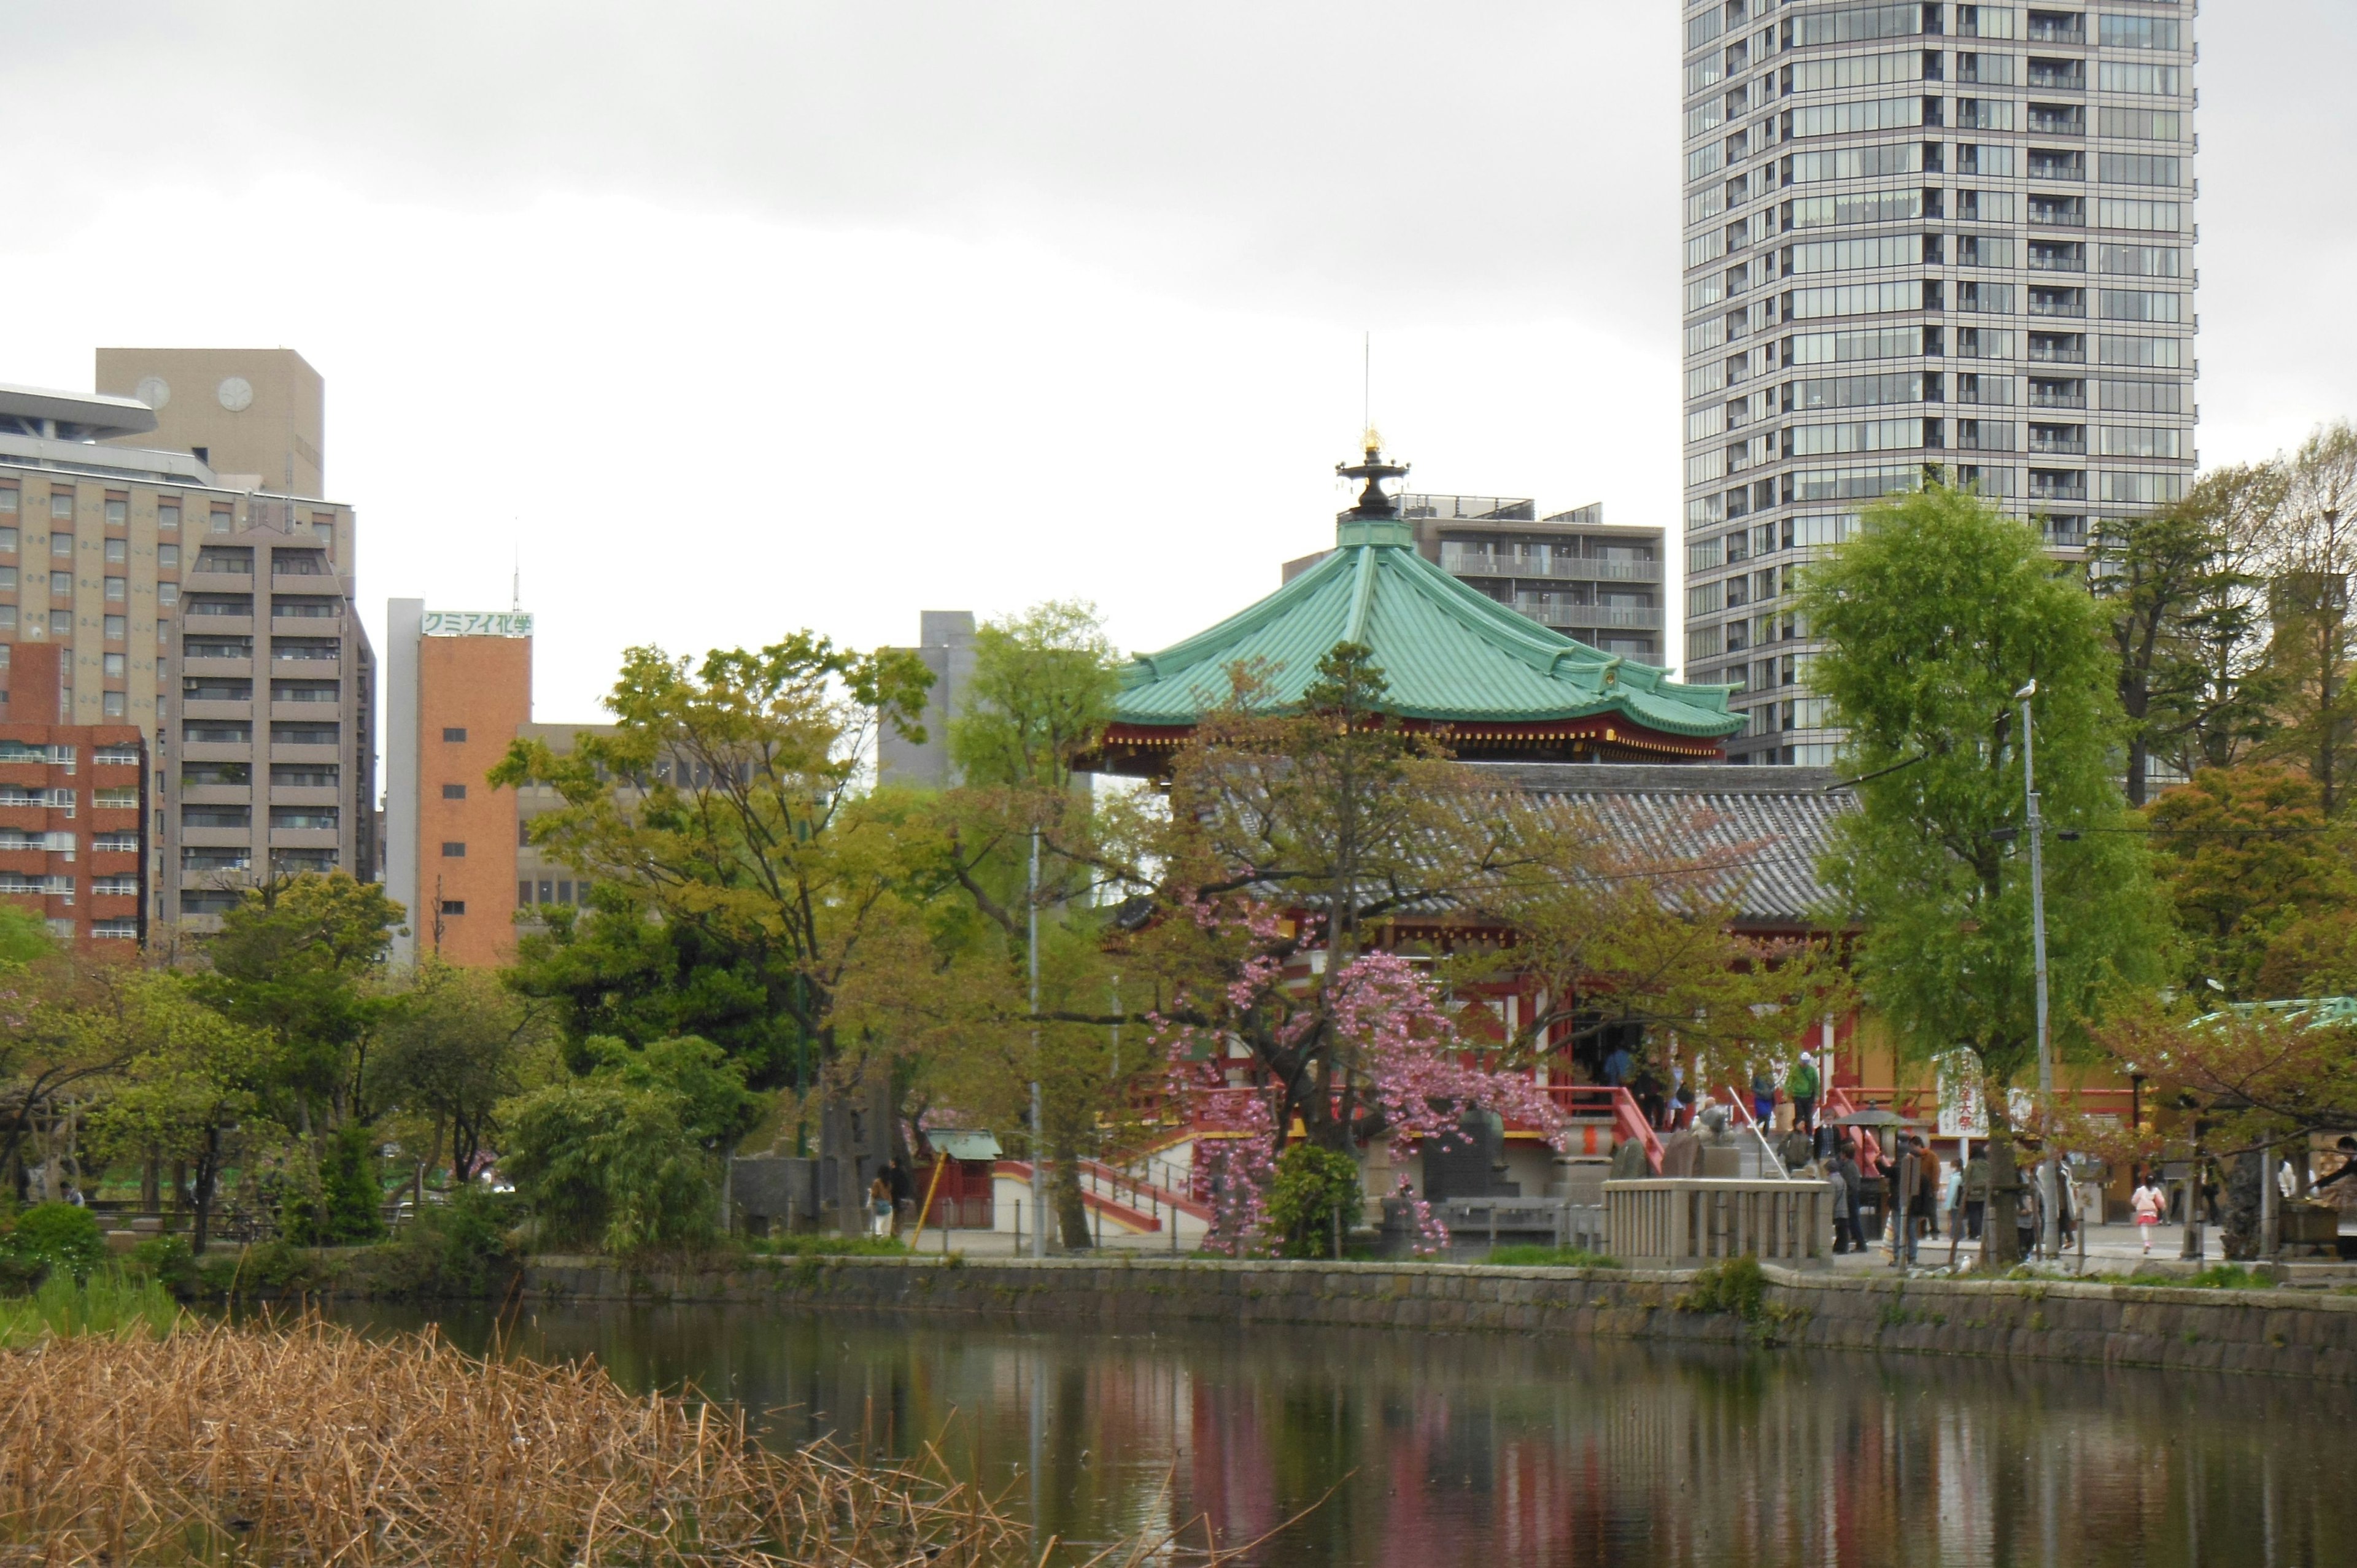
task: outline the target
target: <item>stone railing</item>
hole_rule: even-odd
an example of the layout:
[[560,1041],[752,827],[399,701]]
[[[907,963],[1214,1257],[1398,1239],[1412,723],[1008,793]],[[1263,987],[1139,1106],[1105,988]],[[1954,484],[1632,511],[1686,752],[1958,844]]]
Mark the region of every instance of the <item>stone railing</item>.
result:
[[1692,1269],[1720,1260],[1747,1254],[1793,1268],[1832,1267],[1832,1190],[1829,1183],[1800,1180],[1754,1180],[1695,1177],[1609,1181],[1603,1186],[1611,1253],[1628,1267],[1644,1269]]

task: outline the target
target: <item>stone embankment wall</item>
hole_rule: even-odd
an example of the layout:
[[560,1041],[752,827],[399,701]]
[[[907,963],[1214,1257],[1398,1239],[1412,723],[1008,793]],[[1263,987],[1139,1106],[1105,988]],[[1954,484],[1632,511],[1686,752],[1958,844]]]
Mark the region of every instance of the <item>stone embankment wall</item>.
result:
[[1507,1332],[1954,1355],[2264,1373],[2357,1382],[2357,1296],[2034,1281],[1889,1280],[1766,1269],[1758,1299],[1731,1307],[1694,1310],[1694,1276],[1601,1270],[1523,1269],[1422,1264],[1149,1260],[960,1260],[869,1258],[749,1260],[725,1269],[635,1272],[605,1260],[544,1257],[527,1266],[522,1291],[536,1300],[729,1303],[782,1307],[962,1313],[1017,1322],[1082,1321],[1124,1330],[1182,1321]]

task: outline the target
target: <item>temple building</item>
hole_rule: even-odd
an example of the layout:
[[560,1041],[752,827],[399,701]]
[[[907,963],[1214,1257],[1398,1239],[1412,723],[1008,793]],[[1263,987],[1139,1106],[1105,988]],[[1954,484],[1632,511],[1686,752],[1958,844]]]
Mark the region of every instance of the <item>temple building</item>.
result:
[[1414,529],[1383,483],[1406,475],[1406,465],[1385,462],[1371,432],[1362,462],[1336,470],[1365,485],[1356,505],[1338,516],[1337,548],[1257,604],[1168,649],[1137,656],[1125,671],[1100,761],[1106,772],[1148,776],[1160,772],[1202,715],[1230,699],[1233,667],[1249,666],[1265,682],[1264,696],[1278,704],[1297,703],[1321,657],[1340,642],[1368,645],[1389,686],[1387,710],[1410,727],[1427,730],[1460,759],[1480,761],[1696,763],[1722,760],[1725,742],[1745,726],[1727,704],[1732,687],[1684,685],[1661,668],[1594,649],[1522,616],[1421,556]]

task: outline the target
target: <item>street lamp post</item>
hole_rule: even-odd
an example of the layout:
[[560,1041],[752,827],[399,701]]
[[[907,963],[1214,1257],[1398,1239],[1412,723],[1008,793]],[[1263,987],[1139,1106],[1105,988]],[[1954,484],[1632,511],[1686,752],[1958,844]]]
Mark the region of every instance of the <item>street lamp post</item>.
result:
[[[2030,850],[2038,1067],[2041,1113],[2050,1112],[2054,1089],[2050,1026],[2048,964],[2042,878],[2042,822],[2040,796],[2035,785],[2033,722],[2030,703],[2038,690],[2034,678],[2014,694],[2020,703],[2027,819]],[[2040,1247],[2048,1260],[2060,1258],[2060,1222],[2054,1156],[2050,1135],[2042,1136],[2039,1184],[2041,1206]]]
[[1031,1165],[1030,1186],[1035,1223],[1031,1239],[1031,1255],[1038,1260],[1047,1256],[1047,1216],[1044,1167],[1045,1139],[1041,1087],[1039,1078],[1039,977],[1038,929],[1039,832],[1036,826],[1031,834],[1028,885],[1028,934],[1030,1013],[1032,1019],[1030,1040],[1032,1079],[1029,1086],[1031,1122]]

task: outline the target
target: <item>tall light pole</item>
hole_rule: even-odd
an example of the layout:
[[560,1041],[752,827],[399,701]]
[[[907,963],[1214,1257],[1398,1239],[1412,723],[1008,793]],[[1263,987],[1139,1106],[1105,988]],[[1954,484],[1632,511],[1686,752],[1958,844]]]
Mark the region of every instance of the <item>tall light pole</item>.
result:
[[1031,1252],[1036,1260],[1047,1256],[1044,1158],[1045,1141],[1041,1087],[1039,1078],[1039,1036],[1038,1025],[1039,970],[1038,933],[1039,832],[1035,826],[1031,835],[1028,886],[1028,937],[1029,983],[1029,1009],[1032,1019],[1030,1044],[1032,1079],[1029,1086],[1031,1120],[1031,1166],[1030,1184],[1034,1219]]
[[[2034,678],[2014,694],[2020,704],[2027,820],[2030,849],[2038,1066],[2041,1114],[2050,1111],[2054,1087],[2050,1026],[2048,963],[2042,881],[2042,819],[2034,772],[2034,742],[2031,702],[2038,690]],[[2050,1261],[2060,1257],[2060,1233],[2054,1157],[2050,1137],[2042,1133],[2039,1188],[2042,1209],[2040,1247]]]

